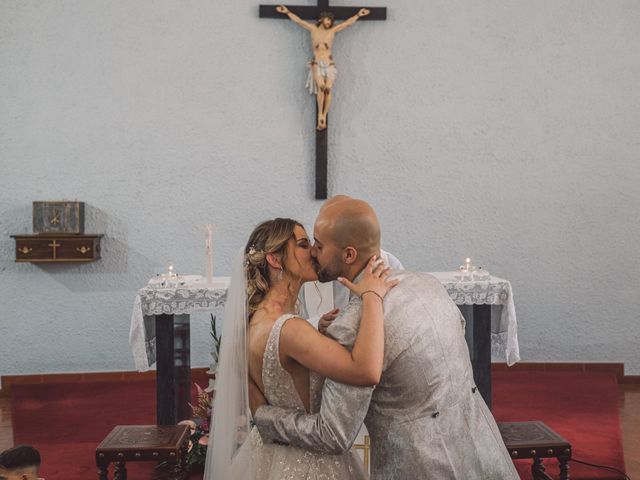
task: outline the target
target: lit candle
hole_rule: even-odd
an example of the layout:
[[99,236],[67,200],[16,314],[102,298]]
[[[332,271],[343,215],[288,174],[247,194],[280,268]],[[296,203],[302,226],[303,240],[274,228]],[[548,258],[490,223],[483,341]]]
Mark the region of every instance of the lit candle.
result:
[[471,258],[466,258],[465,261],[465,271],[468,272],[470,271],[471,267]]
[[212,243],[213,225],[208,223],[205,227],[205,243],[206,267],[207,283],[212,285],[213,281],[213,266]]
[[171,277],[174,275],[174,271],[173,266],[174,265],[170,264],[168,266],[167,272],[168,270],[168,276]]

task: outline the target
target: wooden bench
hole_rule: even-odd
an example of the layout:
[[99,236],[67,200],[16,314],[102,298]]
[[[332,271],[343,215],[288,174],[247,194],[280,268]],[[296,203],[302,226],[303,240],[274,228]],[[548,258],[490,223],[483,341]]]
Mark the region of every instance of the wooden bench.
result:
[[116,426],[107,436],[96,449],[96,464],[98,468],[99,480],[108,480],[108,468],[110,463],[115,463],[114,480],[127,480],[126,462],[137,461],[145,461],[166,462],[169,466],[169,479],[174,480],[183,480],[188,475],[187,462],[189,431],[188,425],[162,426],[150,425],[148,426]]
[[553,480],[545,471],[542,458],[557,458],[559,462],[561,480],[569,480],[569,462],[571,458],[572,448],[570,443],[551,429],[541,421],[531,421],[527,422],[510,422],[498,423],[498,427],[508,451],[513,459],[533,459],[533,464],[531,468],[533,480]]

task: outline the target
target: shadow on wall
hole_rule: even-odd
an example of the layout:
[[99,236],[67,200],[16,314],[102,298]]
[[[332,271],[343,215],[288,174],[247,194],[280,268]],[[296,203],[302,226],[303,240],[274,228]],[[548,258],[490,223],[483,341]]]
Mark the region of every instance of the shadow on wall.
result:
[[[157,262],[130,248],[127,244],[128,228],[124,223],[109,215],[103,210],[85,203],[85,233],[90,234],[103,234],[101,241],[101,259],[90,263],[31,264],[15,262],[15,242],[9,235],[19,233],[33,233],[25,226],[31,223],[32,214],[30,205],[2,212],[0,219],[7,219],[0,224],[2,235],[0,239],[0,273],[14,276],[31,275],[38,271],[45,273],[72,292],[95,292],[136,290],[147,283],[152,273],[159,269]],[[5,233],[9,224],[13,231]]]

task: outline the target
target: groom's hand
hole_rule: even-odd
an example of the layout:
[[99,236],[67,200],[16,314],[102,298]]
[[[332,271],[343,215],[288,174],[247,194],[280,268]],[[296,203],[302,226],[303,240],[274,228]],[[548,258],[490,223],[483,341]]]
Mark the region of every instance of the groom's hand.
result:
[[259,407],[269,404],[261,391],[253,379],[249,378],[248,384],[248,388],[249,404],[252,415],[255,416],[256,411]]
[[338,307],[321,316],[318,325],[318,329],[321,334],[326,334],[327,329],[336,318],[340,311]]

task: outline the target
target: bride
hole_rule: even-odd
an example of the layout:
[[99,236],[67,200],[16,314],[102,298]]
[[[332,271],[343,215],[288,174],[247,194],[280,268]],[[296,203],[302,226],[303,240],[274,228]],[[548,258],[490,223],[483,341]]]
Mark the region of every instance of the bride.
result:
[[362,278],[356,285],[343,278],[339,280],[363,301],[362,317],[357,338],[351,352],[335,341],[319,333],[307,321],[296,316],[296,303],[302,283],[317,280],[316,268],[312,254],[312,245],[302,225],[291,219],[276,218],[262,223],[254,229],[245,248],[235,261],[224,314],[224,327],[214,405],[211,422],[213,441],[209,441],[204,480],[367,479],[363,467],[356,454],[351,451],[341,455],[320,454],[285,445],[263,444],[256,428],[251,428],[248,398],[248,383],[253,382],[271,405],[313,412],[319,411],[323,378],[327,377],[342,383],[369,386],[379,382],[382,370],[384,347],[384,333],[382,299],[397,281],[386,280],[390,271],[384,264],[376,265],[374,256],[368,263]]

